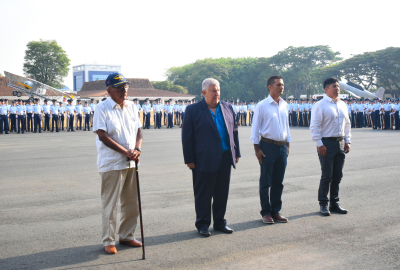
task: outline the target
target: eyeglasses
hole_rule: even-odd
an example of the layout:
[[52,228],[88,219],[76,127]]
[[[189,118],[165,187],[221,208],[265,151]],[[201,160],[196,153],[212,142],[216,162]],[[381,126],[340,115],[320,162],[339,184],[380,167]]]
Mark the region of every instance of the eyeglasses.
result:
[[120,91],[122,91],[126,90],[126,92],[129,88],[129,85],[127,84],[123,84],[117,87],[113,87],[116,88]]

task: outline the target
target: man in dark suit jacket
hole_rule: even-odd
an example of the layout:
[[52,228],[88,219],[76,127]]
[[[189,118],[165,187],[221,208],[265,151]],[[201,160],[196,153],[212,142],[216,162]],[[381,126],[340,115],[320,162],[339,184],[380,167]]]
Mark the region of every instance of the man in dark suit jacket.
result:
[[234,118],[234,112],[232,106],[226,102],[220,101],[220,96],[219,81],[209,78],[203,81],[202,88],[203,100],[187,107],[186,110],[182,128],[182,140],[184,159],[185,163],[192,170],[195,201],[196,219],[196,226],[200,234],[204,236],[210,236],[208,229],[211,223],[211,207],[213,213],[214,229],[226,233],[231,233],[234,231],[226,225],[225,215],[228,196],[231,170],[232,165],[235,169],[236,164],[239,160],[240,155],[237,124]]

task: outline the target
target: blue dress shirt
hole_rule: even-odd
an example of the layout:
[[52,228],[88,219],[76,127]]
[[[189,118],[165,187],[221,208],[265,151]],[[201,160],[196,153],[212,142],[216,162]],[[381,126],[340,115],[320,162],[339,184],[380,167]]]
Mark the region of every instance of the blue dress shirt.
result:
[[229,150],[230,150],[229,144],[228,135],[225,124],[223,115],[220,108],[220,104],[219,104],[216,111],[216,115],[210,110],[212,116],[215,123],[216,123],[217,127],[222,143],[222,150],[223,152]]

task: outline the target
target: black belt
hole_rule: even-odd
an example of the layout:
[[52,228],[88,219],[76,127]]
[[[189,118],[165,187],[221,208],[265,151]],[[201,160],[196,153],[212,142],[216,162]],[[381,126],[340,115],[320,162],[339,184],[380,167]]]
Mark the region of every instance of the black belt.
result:
[[285,145],[289,142],[285,141],[277,141],[269,139],[262,137],[261,136],[261,141],[262,141],[273,144],[281,146]]
[[341,137],[322,137],[322,139],[333,141],[341,141],[345,138]]

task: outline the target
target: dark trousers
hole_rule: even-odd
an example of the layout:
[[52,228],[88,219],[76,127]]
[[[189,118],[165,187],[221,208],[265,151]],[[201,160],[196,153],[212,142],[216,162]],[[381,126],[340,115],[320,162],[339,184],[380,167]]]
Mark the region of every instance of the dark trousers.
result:
[[72,114],[70,114],[69,121],[68,129],[71,131],[75,130],[74,129],[73,125],[74,123],[74,115]]
[[399,116],[399,111],[396,111],[394,115],[395,123],[395,130],[396,130],[400,129]]
[[150,118],[151,114],[149,113],[147,113],[145,119],[145,128],[149,129],[150,127]]
[[218,170],[214,172],[202,172],[195,169],[192,170],[193,178],[193,183],[195,202],[196,220],[195,225],[198,230],[207,229],[211,223],[211,212],[212,212],[214,224],[214,228],[220,228],[226,225],[225,215],[228,197],[232,162],[232,155],[230,151],[226,151],[222,153],[221,163]]
[[45,114],[45,118],[43,130],[44,130],[48,129],[46,130],[50,131],[50,114]]
[[303,119],[304,112],[303,114],[303,112],[299,112],[299,124],[297,125],[302,126],[304,126]]
[[295,111],[293,112],[292,113],[292,118],[293,122],[292,120],[292,126],[298,126],[297,116],[297,112]]
[[161,122],[162,114],[161,112],[157,112],[156,115],[156,120],[155,127],[160,128],[161,128]]
[[390,129],[390,112],[388,111],[383,112],[385,113],[384,115],[385,123],[385,127],[383,128],[387,129]]
[[76,129],[78,129],[78,124],[79,126],[79,130],[82,130],[82,114],[77,114],[77,124]]
[[377,129],[377,128],[381,128],[380,117],[379,110],[375,110],[373,113],[374,128]]
[[86,130],[90,131],[90,114],[85,114],[84,130]]
[[357,118],[358,124],[357,122],[357,127],[360,128],[364,127],[364,116],[363,112],[357,112]]
[[263,162],[260,166],[260,174],[259,189],[261,208],[260,214],[263,216],[269,214],[273,215],[279,213],[282,207],[282,203],[283,181],[287,164],[287,145],[280,146],[262,141],[260,141],[259,146],[262,151],[266,156],[262,158]]
[[308,117],[308,113],[307,112],[303,112],[304,120],[304,126],[308,127],[309,125]]
[[33,131],[33,113],[27,113],[27,115],[26,119],[27,125],[26,124],[27,130],[28,132]]
[[7,133],[9,132],[9,124],[8,115],[1,115],[0,118],[0,133],[3,133],[3,128],[4,130],[4,132]]
[[354,128],[356,127],[355,112],[352,111],[351,114],[351,127]]
[[9,119],[10,117],[11,125],[10,132],[17,132],[17,129],[16,124],[17,126],[16,118],[16,114],[10,114]]
[[62,114],[59,116],[59,120],[60,122],[59,127],[60,129],[64,130],[64,114]]
[[247,126],[247,112],[243,112],[242,114],[241,112],[241,124],[245,126]]
[[25,132],[26,122],[26,116],[24,115],[18,115],[18,132],[22,132],[23,133]]
[[169,128],[172,128],[173,126],[173,113],[169,113],[168,115],[168,119],[167,124]]
[[41,114],[34,114],[34,132],[38,132],[37,131],[41,132],[42,116]]
[[237,125],[240,125],[240,117],[241,113],[239,111],[236,115],[236,119]]
[[[322,141],[327,150],[326,156],[322,156],[318,153],[319,158],[321,166],[322,173],[318,193],[318,200],[321,205],[327,205],[329,201],[331,205],[336,204],[339,200],[339,185],[341,181],[343,174],[343,169],[345,160],[344,147],[344,140],[340,141],[333,141],[323,138]],[[328,192],[330,196],[328,199]]]
[[175,112],[175,121],[174,122],[176,126],[177,124],[179,114],[179,112]]
[[52,131],[54,131],[54,127],[56,126],[56,131],[58,131],[58,115],[56,114],[52,114]]
[[253,120],[254,112],[249,112],[249,125],[251,126],[253,122]]
[[184,118],[185,114],[185,112],[181,112],[181,120],[180,125],[184,124],[183,123]]

